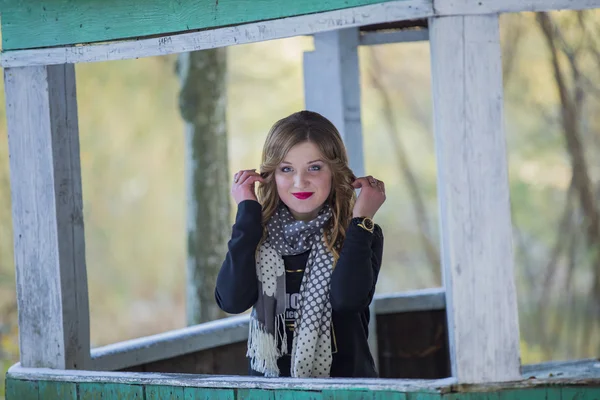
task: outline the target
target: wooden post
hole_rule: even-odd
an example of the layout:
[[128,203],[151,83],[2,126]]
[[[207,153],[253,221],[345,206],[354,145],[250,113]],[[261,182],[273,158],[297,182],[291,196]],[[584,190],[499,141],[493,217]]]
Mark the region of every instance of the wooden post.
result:
[[320,113],[330,120],[338,128],[346,145],[351,167],[357,176],[364,176],[364,168],[363,143],[360,109],[360,102],[361,98],[358,54],[359,38],[358,27],[314,34],[314,41],[315,51],[304,53],[304,74],[305,104],[307,109]]
[[89,320],[84,234],[75,75],[74,65],[64,65],[9,68],[5,69],[5,84],[9,150],[17,291],[19,322],[20,360],[23,367],[42,367],[62,369],[84,369],[89,365],[90,353]]
[[503,90],[498,16],[494,15],[431,18],[429,23],[433,80],[434,124],[438,171],[438,188],[441,227],[442,261],[445,284],[452,371],[460,383],[496,382],[520,379],[519,338],[518,316],[513,266],[512,229],[511,221],[506,148],[503,123]]
[[[365,176],[362,128],[361,121],[361,99],[358,48],[360,39],[358,28],[347,28],[328,32],[314,34],[314,51],[304,53],[304,81],[306,109],[317,112],[330,119],[340,132],[348,152],[350,167],[356,176]],[[370,304],[369,341],[369,346],[377,368],[379,368],[378,357],[376,319],[374,301]]]

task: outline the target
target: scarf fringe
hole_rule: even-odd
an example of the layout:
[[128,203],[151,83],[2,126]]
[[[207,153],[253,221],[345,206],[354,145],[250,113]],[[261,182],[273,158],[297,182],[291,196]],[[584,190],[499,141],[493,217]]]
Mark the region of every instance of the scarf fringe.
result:
[[[275,332],[277,332],[277,337],[267,332],[265,325],[254,318],[250,318],[247,357],[251,358],[251,368],[256,371],[262,373],[267,377],[278,377],[280,373],[277,363],[278,358],[287,353],[287,335],[284,324],[285,324],[284,314],[276,315],[275,322]],[[280,347],[277,346],[277,338],[280,340]]]

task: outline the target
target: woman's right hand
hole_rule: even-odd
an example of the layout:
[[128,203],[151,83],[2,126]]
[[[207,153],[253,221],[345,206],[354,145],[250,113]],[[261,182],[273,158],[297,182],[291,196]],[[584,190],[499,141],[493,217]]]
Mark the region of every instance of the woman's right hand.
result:
[[255,192],[255,183],[258,182],[264,183],[264,179],[256,172],[255,168],[250,170],[242,170],[236,173],[234,176],[233,184],[231,190],[232,195],[237,204],[239,204],[245,200],[251,200],[258,201]]

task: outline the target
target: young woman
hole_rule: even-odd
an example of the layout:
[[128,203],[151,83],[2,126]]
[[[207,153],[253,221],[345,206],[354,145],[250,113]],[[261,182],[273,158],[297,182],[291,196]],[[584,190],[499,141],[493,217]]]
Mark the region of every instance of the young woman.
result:
[[[371,220],[385,200],[385,183],[370,176],[356,179],[349,167],[346,151],[339,133],[331,122],[315,112],[301,111],[276,122],[269,132],[264,146],[260,174],[253,170],[240,171],[234,175],[231,193],[239,206],[227,254],[217,279],[215,294],[217,302],[226,313],[239,314],[252,307],[247,356],[250,358],[250,375],[306,377],[376,377],[376,371],[368,345],[369,305],[374,294],[383,253],[383,236],[381,228]],[[360,189],[360,195],[356,196],[355,189]]]

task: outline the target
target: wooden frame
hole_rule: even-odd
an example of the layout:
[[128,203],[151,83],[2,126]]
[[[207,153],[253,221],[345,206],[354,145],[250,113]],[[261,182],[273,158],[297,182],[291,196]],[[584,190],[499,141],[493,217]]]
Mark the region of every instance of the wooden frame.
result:
[[79,144],[75,75],[74,65],[6,68],[5,75],[6,104],[9,142],[15,256],[21,361],[24,366],[40,366],[56,368],[85,368],[89,366],[90,348],[88,303]]
[[[169,358],[233,343],[247,340],[248,332],[249,315],[241,315],[155,335],[130,340],[100,347],[91,350],[91,359],[90,369],[102,371],[116,370]],[[399,294],[377,295],[372,303],[373,315],[445,309],[444,289],[437,288]]]
[[[441,224],[442,254],[453,375],[452,379],[417,384],[426,391],[438,384],[520,381],[519,332],[515,290],[509,192],[503,125],[502,90],[498,14],[505,12],[600,9],[600,0],[372,0],[356,0],[361,6],[248,23],[214,29],[117,42],[90,45],[3,51],[0,60],[5,69],[13,209],[21,354],[23,366],[65,369],[108,368],[125,364],[130,356],[153,358],[158,350],[184,351],[195,334],[211,330],[205,327],[185,331],[191,335],[176,343],[173,333],[162,335],[159,341],[135,340],[124,353],[118,345],[94,351],[94,364],[90,358],[88,307],[74,63],[118,60],[172,54],[302,35],[314,34],[318,52],[306,55],[307,72],[317,71],[329,62],[330,73],[310,82],[307,88],[328,84],[338,101],[333,106],[313,96],[306,99],[310,108],[324,110],[341,127],[357,172],[362,168],[360,118],[354,114],[359,107],[360,91],[355,82],[358,75],[357,46],[384,43],[413,37],[407,34],[366,34],[361,42],[357,27],[364,25],[428,18],[432,58],[435,127]],[[75,382],[88,379],[147,380],[156,379],[186,385],[172,376],[126,375],[85,372],[57,373],[16,367],[9,372],[12,377],[69,379]],[[289,380],[264,380],[252,378],[234,382],[242,387],[283,388]],[[404,390],[402,385],[361,380],[361,386]],[[220,378],[196,379],[197,384],[219,387],[225,383]],[[231,337],[242,337],[243,317],[230,330]],[[431,304],[440,308],[440,293],[431,293]],[[343,382],[326,380],[327,388],[348,386]],[[319,388],[321,383],[311,379],[308,387]],[[319,46],[329,50],[320,54]],[[304,383],[293,379],[293,385]]]
[[441,252],[447,303],[448,327],[453,375],[461,382],[472,383],[507,381],[520,379],[520,358],[518,314],[513,266],[512,229],[509,193],[507,157],[504,130],[502,72],[498,15],[478,16],[436,17],[429,21],[430,36],[434,114],[434,128],[438,173],[438,197],[440,206]]
[[302,16],[298,16],[210,30],[128,41],[122,41],[110,43],[29,50],[6,51],[1,54],[0,63],[3,67],[108,61],[173,54],[263,41],[336,30],[342,28],[412,19],[426,18],[434,13],[429,0],[400,0],[390,2]]
[[506,12],[537,11],[545,11],[565,9],[576,10],[600,8],[600,0],[434,0],[397,0],[382,3],[305,15],[251,23],[202,31],[130,40],[125,40],[108,43],[47,48],[28,50],[5,51],[0,54],[0,64],[4,67],[109,61],[165,55],[263,41],[336,30],[341,28],[442,16],[473,14],[494,14]]

